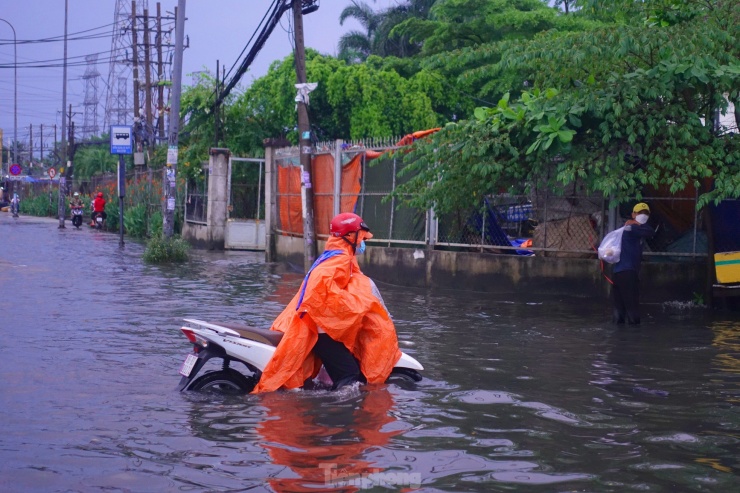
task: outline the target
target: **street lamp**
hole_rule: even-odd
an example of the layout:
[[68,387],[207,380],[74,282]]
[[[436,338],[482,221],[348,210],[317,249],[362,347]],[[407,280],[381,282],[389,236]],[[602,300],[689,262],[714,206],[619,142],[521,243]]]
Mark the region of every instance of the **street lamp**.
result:
[[[18,161],[17,160],[17,144],[18,140],[17,133],[17,43],[16,32],[14,28],[11,23],[4,19],[0,18],[0,21],[2,21],[9,25],[13,31],[14,37],[14,148],[13,146],[14,160]],[[8,166],[10,167],[11,163],[9,161]]]

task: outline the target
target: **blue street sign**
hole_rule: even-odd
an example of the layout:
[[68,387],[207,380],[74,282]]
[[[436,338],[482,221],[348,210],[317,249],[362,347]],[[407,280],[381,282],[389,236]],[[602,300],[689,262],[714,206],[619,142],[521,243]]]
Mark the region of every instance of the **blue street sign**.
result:
[[132,154],[133,147],[132,126],[112,125],[110,127],[110,154]]

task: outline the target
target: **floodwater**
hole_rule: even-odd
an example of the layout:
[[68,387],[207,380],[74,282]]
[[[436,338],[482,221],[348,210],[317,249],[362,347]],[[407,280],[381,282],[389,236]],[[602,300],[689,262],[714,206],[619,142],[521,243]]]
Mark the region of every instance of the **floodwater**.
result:
[[379,491],[634,492],[740,492],[740,321],[736,315],[669,303],[645,306],[640,329],[616,328],[610,324],[607,303],[562,295],[527,299],[458,292],[428,292],[378,283],[394,319],[402,347],[426,367],[422,383],[405,387],[352,388],[336,392],[278,392],[261,396],[227,397],[176,392],[178,369],[191,347],[178,328],[182,317],[237,321],[267,327],[298,288],[302,275],[281,265],[264,263],[262,253],[194,252],[192,263],[178,267],[148,266],[141,261],[143,245],[130,241],[120,250],[116,235],[89,230],[57,229],[57,220],[12,217],[0,212],[0,323],[3,345],[0,363],[0,393],[3,431],[0,435],[0,492],[339,491]]

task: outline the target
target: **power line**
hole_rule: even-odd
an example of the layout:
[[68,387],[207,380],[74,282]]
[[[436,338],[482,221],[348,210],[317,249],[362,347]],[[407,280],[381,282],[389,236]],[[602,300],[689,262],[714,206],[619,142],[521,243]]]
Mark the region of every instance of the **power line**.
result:
[[252,47],[229,82],[219,94],[213,106],[218,106],[225,100],[247,70],[267,40],[271,33],[278,23],[283,13],[292,7],[292,2],[302,0],[275,0],[272,6],[272,10],[267,23],[263,28]]
[[262,19],[255,30],[250,38],[247,42],[239,55],[234,63],[227,72],[225,78],[231,75],[232,71],[241,58],[242,57],[257,33],[259,29],[267,18],[270,13],[271,9],[274,9],[276,4],[280,0],[273,0],[273,4],[268,9],[265,13]]

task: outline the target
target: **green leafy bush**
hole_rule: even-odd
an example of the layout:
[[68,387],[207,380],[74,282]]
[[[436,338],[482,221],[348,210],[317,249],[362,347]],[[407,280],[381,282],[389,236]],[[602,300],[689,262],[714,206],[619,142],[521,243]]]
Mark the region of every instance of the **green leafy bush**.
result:
[[[106,228],[108,231],[119,232],[119,206],[118,202],[112,200],[107,202],[104,209],[107,216],[106,221]],[[124,219],[126,214],[124,210]]]
[[161,235],[152,237],[148,242],[143,257],[144,261],[150,263],[179,263],[188,261],[188,251],[190,247],[188,243],[177,235],[170,238],[166,238]]
[[57,216],[58,200],[58,193],[55,189],[52,193],[50,202],[49,194],[41,194],[23,199],[20,204],[20,213],[35,216]]
[[147,217],[147,209],[146,204],[138,204],[125,210],[124,215],[124,226],[126,234],[132,237],[142,238],[146,237],[148,224]]
[[163,219],[162,214],[159,210],[150,215],[149,220],[149,225],[148,236],[151,238],[162,235]]

